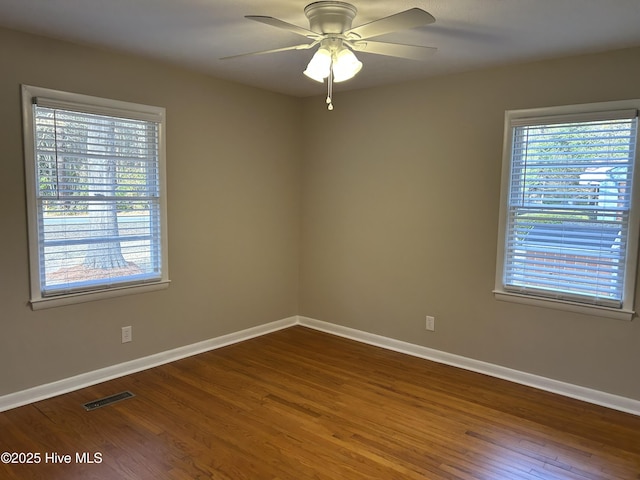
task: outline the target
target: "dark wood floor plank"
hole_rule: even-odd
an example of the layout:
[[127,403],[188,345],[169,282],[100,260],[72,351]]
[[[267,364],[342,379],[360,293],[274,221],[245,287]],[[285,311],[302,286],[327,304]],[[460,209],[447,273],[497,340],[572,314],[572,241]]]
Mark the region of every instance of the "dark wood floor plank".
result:
[[[0,465],[1,479],[110,479],[322,480],[417,479],[445,480],[640,480],[640,418],[490,377],[381,349],[300,327],[292,328],[144,371],[0,414],[0,451],[72,454],[72,464]],[[81,404],[126,390],[137,396],[87,413]],[[102,463],[77,464],[75,454],[93,455],[99,453]]]

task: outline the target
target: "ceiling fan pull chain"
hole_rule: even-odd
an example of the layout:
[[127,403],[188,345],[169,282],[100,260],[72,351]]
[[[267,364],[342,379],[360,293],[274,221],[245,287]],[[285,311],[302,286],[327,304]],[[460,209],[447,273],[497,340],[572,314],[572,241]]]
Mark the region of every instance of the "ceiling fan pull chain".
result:
[[333,59],[330,65],[328,80],[328,93],[326,101],[328,110],[331,111],[333,110],[332,98],[333,90]]

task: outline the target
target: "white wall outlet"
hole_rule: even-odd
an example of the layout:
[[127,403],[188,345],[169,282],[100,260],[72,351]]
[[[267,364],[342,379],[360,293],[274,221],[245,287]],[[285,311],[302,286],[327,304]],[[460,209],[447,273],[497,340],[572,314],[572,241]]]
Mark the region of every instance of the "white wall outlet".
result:
[[435,331],[435,317],[431,316],[426,316],[426,330],[431,331]]
[[121,331],[122,343],[127,343],[132,341],[132,326],[125,326],[127,327],[122,327]]

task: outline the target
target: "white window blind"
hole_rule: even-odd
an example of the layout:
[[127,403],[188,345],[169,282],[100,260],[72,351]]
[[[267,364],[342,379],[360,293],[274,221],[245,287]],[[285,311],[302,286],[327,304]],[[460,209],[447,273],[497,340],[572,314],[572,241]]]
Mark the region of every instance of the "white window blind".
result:
[[637,129],[637,110],[625,110],[539,118],[520,118],[511,122],[510,169],[507,199],[502,287],[504,291],[621,309],[625,292],[630,217]]
[[35,299],[102,290],[116,289],[166,280],[166,254],[163,250],[164,210],[160,136],[163,116],[149,111],[139,111],[108,105],[108,100],[95,104],[33,96],[32,101],[33,168],[29,169],[34,177],[33,200],[37,241],[31,242],[32,248],[37,248],[37,277],[38,292],[31,292]]

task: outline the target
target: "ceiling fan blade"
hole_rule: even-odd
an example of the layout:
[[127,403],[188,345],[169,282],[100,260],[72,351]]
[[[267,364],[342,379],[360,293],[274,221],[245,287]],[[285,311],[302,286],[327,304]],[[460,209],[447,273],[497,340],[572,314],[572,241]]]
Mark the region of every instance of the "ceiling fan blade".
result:
[[306,29],[283,21],[273,17],[267,16],[247,15],[245,18],[279,28],[286,30],[290,32],[310,38],[318,38],[321,36],[317,33]]
[[404,58],[413,60],[424,61],[431,57],[438,49],[431,47],[419,46],[381,42],[371,41],[363,41],[361,42],[355,42],[351,44],[352,48],[357,51],[368,53]]
[[260,55],[264,54],[273,53],[292,50],[302,50],[309,49],[317,45],[318,41],[308,44],[303,44],[292,46],[268,50],[253,52],[235,55],[220,58],[220,60],[225,60],[248,56]]
[[354,36],[361,39],[366,39],[393,32],[400,30],[408,29],[433,23],[435,22],[435,18],[427,12],[418,8],[413,8],[408,10],[376,20],[366,24],[348,30],[343,33],[349,37]]

